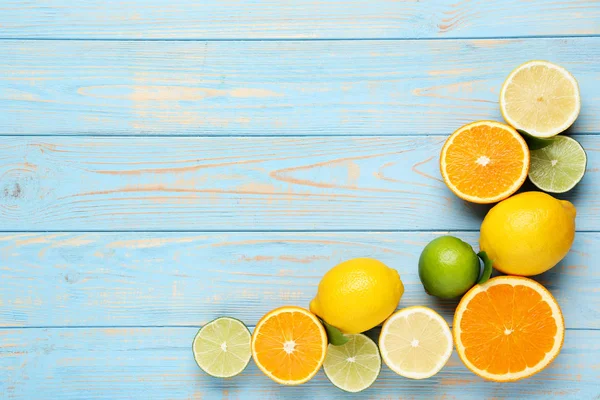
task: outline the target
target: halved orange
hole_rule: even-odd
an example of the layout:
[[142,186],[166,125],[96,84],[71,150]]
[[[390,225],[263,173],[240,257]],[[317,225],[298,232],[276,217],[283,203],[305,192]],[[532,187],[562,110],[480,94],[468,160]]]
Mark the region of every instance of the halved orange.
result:
[[455,312],[453,331],[457,351],[459,356],[468,369],[485,379],[499,382],[514,381],[531,376],[543,370],[557,357],[563,345],[565,328],[564,321],[559,305],[547,289],[535,281],[527,278],[510,276],[502,276],[488,280],[484,285],[476,285],[464,295]]
[[261,318],[253,332],[251,344],[253,358],[260,370],[277,383],[288,385],[298,385],[309,381],[320,369],[325,359],[328,341],[325,329],[316,316],[303,308],[292,306],[287,306],[273,310]]
[[440,168],[442,176],[449,189],[462,199],[475,203],[486,204],[498,202],[508,197],[516,192],[524,182],[528,173],[530,162],[530,153],[526,142],[515,129],[507,125],[493,121],[478,121],[459,128],[449,137],[442,148],[440,159]]

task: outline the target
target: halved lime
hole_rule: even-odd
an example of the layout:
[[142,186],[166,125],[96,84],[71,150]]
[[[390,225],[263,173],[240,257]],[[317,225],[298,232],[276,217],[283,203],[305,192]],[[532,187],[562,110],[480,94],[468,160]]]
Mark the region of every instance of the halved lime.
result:
[[247,327],[240,321],[236,319],[228,317],[220,317],[208,323],[199,330],[193,341],[193,351],[195,360],[199,367],[211,376],[222,378],[227,378],[232,377],[242,372],[249,363],[251,356],[251,335]]
[[540,149],[531,151],[531,161],[529,173],[529,177],[533,184],[543,191],[554,193],[563,193],[572,189],[584,176],[587,162],[586,154],[583,148],[575,139],[565,136],[556,136],[552,142],[547,146]]
[[339,388],[345,391],[355,393],[366,389],[371,386],[378,376],[381,368],[381,358],[376,343],[364,334],[351,334],[345,336],[350,339],[344,344],[339,346],[329,345],[327,350],[327,354],[323,365],[325,374],[332,383]]

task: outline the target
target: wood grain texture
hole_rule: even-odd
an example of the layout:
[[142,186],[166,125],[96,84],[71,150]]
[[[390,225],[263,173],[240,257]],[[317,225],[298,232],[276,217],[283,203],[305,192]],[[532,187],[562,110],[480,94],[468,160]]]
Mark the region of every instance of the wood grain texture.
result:
[[308,384],[296,387],[286,387],[273,383],[258,370],[253,363],[239,376],[226,380],[207,377],[195,364],[190,345],[198,328],[84,329],[52,329],[0,330],[0,368],[3,378],[0,395],[4,399],[38,399],[40,394],[49,399],[116,399],[150,397],[154,399],[306,399],[359,398],[382,399],[507,399],[537,398],[576,399],[597,399],[600,394],[600,362],[597,355],[600,350],[600,331],[567,331],[563,351],[546,370],[527,380],[508,384],[487,382],[475,376],[463,366],[455,353],[441,372],[428,380],[412,380],[399,377],[384,366],[378,379],[368,391],[355,395],[344,393],[330,384],[322,371]]
[[[78,230],[82,231],[105,230],[410,230],[478,230],[482,219],[489,207],[463,202],[450,192],[440,178],[438,156],[445,137],[402,137],[200,138],[18,137],[5,137],[0,143],[0,231]],[[599,203],[600,175],[598,171],[600,136],[576,136],[588,153],[588,171],[580,184],[565,197],[573,201],[578,209],[577,227],[581,230],[596,230],[600,223]]]
[[[23,327],[50,326],[199,326],[221,315],[231,315],[253,325],[269,310],[284,305],[307,306],[316,293],[318,283],[325,272],[340,262],[354,257],[373,257],[398,270],[405,285],[401,306],[426,305],[436,309],[451,323],[457,301],[440,301],[426,294],[418,278],[417,267],[419,255],[427,243],[443,233],[213,233],[191,232],[187,233],[124,233],[12,234],[0,236],[0,326]],[[600,273],[597,261],[600,257],[600,233],[578,233],[572,251],[557,267],[536,278],[552,292],[563,309],[567,328],[600,328]],[[453,232],[478,250],[479,234],[475,232]]]
[[497,99],[502,82],[513,68],[530,59],[547,59],[564,65],[580,82],[583,109],[572,131],[581,134],[600,132],[600,37],[587,38],[546,39],[407,41],[236,41],[232,42],[96,41],[0,41],[0,134],[71,135],[87,134],[118,135],[403,135],[448,134],[464,124],[480,119],[501,119]]
[[0,36],[14,38],[135,38],[201,39],[328,38],[421,38],[522,36],[539,35],[587,35],[600,33],[600,4],[596,1],[566,0],[559,1],[535,0],[501,0],[479,1],[437,0],[418,1],[358,0],[278,1],[272,0],[260,1],[212,0],[197,1],[173,0],[166,3],[160,0],[130,0],[122,1],[90,0],[86,1],[66,0],[13,0],[4,2],[0,8]]

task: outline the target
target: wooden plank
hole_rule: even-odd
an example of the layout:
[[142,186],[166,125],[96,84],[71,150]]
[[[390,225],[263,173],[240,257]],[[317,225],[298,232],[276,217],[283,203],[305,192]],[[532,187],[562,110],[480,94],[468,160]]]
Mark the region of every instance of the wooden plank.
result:
[[[398,137],[203,138],[189,137],[166,138],[52,137],[5,137],[0,143],[0,231],[93,230],[448,230],[454,229],[477,230],[488,208],[461,201],[448,190],[440,178],[438,156],[445,137],[402,136]],[[588,152],[588,171],[583,181],[567,196],[578,208],[578,229],[590,231],[600,227],[599,199],[600,175],[597,166],[599,161],[600,136],[575,136]]]
[[72,0],[44,0],[33,2],[26,0],[5,1],[0,9],[1,36],[12,38],[135,38],[202,39],[329,38],[421,38],[523,36],[536,35],[587,35],[600,33],[600,5],[595,1],[567,0],[552,2],[545,0],[502,0],[480,1],[431,0],[425,1],[348,0],[342,3],[338,0],[322,0],[309,2],[298,0],[284,2],[271,0],[264,1],[208,0],[203,1],[173,0],[166,3],[160,0],[135,0],[117,1],[89,0],[84,2]]
[[501,119],[497,102],[498,92],[505,78],[514,67],[530,59],[548,59],[563,65],[574,73],[581,86],[583,109],[573,131],[582,134],[600,132],[600,37],[567,39],[402,41],[237,41],[233,42],[97,41],[0,41],[0,124],[0,134],[70,135],[89,134],[114,135],[367,135],[448,134],[463,124],[480,119]]
[[[373,257],[398,270],[405,285],[401,306],[427,305],[437,310],[451,323],[457,301],[439,301],[425,293],[418,277],[417,268],[418,258],[426,243],[443,233],[213,233],[191,232],[187,233],[111,233],[13,234],[0,236],[0,326],[21,327],[50,326],[194,326],[201,325],[221,315],[232,315],[252,326],[266,312],[278,306],[291,304],[307,307],[316,292],[318,283],[327,270],[344,260],[357,257]],[[600,256],[600,233],[579,233],[570,253],[558,266],[537,278],[553,293],[562,307],[568,328],[600,328],[600,273],[595,262]],[[457,232],[452,233],[478,248],[478,232]]]
[[[226,380],[208,377],[194,363],[190,345],[198,328],[85,329],[30,329],[0,330],[0,397],[7,399],[19,398],[32,399],[43,393],[45,398],[60,399],[102,399],[151,397],[155,399],[209,399],[224,398],[247,399],[313,398],[324,399],[339,398],[343,393],[329,383],[322,371],[310,382],[298,387],[287,387],[273,383],[258,370],[253,363],[239,376]],[[359,395],[343,394],[345,398],[406,399],[510,399],[521,398],[596,399],[599,394],[600,362],[597,355],[600,350],[600,331],[567,331],[563,351],[546,370],[531,378],[515,383],[505,384],[484,381],[468,371],[454,353],[449,362],[436,377],[425,380],[412,380],[399,377],[384,366],[378,379],[372,387]]]

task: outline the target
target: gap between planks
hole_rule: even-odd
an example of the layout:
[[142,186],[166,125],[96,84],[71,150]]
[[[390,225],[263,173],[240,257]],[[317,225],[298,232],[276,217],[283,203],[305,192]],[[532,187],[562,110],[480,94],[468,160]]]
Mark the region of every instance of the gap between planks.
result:
[[[345,134],[333,133],[328,135],[316,134],[287,134],[283,135],[253,134],[152,134],[152,133],[144,135],[122,134],[118,133],[114,134],[88,134],[84,133],[78,134],[28,134],[0,133],[0,137],[9,138],[19,138],[38,137],[47,139],[50,138],[79,137],[92,138],[114,138],[135,139],[166,138],[271,138],[275,139],[300,138],[318,138],[322,139],[343,137],[380,138],[398,138],[418,136],[424,138],[440,138],[449,137],[452,132],[445,134],[434,134],[420,135],[417,133],[405,133],[378,135],[374,134]],[[596,136],[600,135],[600,131],[596,132],[590,132],[580,133],[567,131],[560,134],[563,135],[575,135]]]
[[386,37],[382,38],[376,37],[346,38],[237,38],[160,38],[103,38],[57,37],[40,38],[30,37],[0,37],[0,41],[88,41],[111,42],[193,42],[197,41],[206,42],[306,42],[361,41],[436,41],[459,40],[503,40],[526,39],[550,39],[573,38],[595,38],[600,37],[600,34],[564,34],[562,35],[520,35],[512,36],[508,35],[502,36],[476,36],[428,37]]
[[[225,230],[25,230],[21,231],[15,230],[0,230],[1,234],[44,234],[48,233],[52,234],[71,233],[91,234],[96,233],[196,233],[200,234],[211,233],[317,233],[411,233],[476,233],[480,231],[479,229],[419,229],[415,230],[411,229],[407,230],[397,229],[376,229],[372,230],[366,229],[341,229],[337,230],[325,229],[322,230],[318,229],[301,230],[296,229],[289,230],[275,229],[253,230],[233,230],[229,229]],[[600,233],[600,230],[587,230],[577,229],[575,233]]]
[[[0,331],[5,330],[19,330],[23,329],[34,330],[38,329],[40,330],[81,329],[154,329],[159,328],[170,329],[179,328],[183,329],[194,328],[200,328],[204,325],[118,325],[96,326],[89,326],[79,325],[69,326],[63,325],[65,326],[0,326]],[[565,331],[600,331],[600,328],[572,328],[566,327]],[[254,329],[256,325],[245,325],[250,329]],[[379,326],[372,329],[379,329]],[[452,328],[452,324],[448,325]]]

